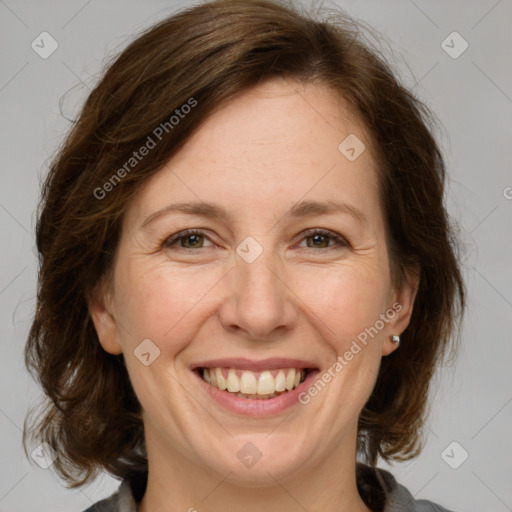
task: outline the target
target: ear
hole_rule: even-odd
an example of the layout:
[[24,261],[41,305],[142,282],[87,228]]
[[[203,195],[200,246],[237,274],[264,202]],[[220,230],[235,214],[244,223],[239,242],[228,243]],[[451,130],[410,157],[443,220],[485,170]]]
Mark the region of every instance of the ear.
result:
[[390,318],[386,325],[385,334],[385,339],[382,346],[382,355],[387,356],[399,347],[391,341],[391,335],[401,335],[409,324],[413,309],[415,300],[419,285],[420,269],[420,265],[408,268],[405,272],[405,277],[399,289],[394,288],[390,296],[389,311],[388,319]]
[[112,294],[103,281],[97,285],[91,292],[87,300],[89,312],[99,339],[100,343],[105,351],[111,354],[116,355],[122,353],[122,347],[120,340],[119,331],[114,314]]

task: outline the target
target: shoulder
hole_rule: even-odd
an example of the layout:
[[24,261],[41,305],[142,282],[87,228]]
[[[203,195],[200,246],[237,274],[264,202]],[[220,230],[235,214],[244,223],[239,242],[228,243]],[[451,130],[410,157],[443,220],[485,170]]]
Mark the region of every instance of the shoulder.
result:
[[437,504],[427,500],[419,500],[417,501],[416,502],[416,510],[419,512],[453,512]]
[[408,490],[402,485],[398,483],[393,475],[384,469],[378,468],[373,468],[375,477],[385,494],[385,503],[384,512],[454,512],[447,509],[438,504],[428,500],[416,500]]
[[109,497],[97,502],[82,512],[136,512],[136,503],[132,491],[129,480],[123,480],[116,492]]

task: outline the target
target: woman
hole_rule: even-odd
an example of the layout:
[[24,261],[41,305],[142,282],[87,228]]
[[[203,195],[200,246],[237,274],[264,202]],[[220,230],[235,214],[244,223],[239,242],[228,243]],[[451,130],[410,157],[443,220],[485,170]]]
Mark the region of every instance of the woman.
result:
[[435,367],[450,346],[463,309],[465,294],[443,198],[444,162],[429,128],[429,110],[402,87],[382,59],[362,43],[356,26],[340,13],[324,23],[278,2],[218,0],[187,9],[151,28],[122,52],[93,91],[46,179],[36,233],[40,260],[38,306],[26,348],[26,364],[39,379],[50,401],[30,431],[57,451],[56,470],[72,487],[84,484],[104,470],[123,480],[117,493],[91,507],[90,511],[336,510],[349,511],[446,510],[430,502],[418,501],[386,471],[375,467],[379,456],[386,460],[412,458],[419,453],[429,383]]

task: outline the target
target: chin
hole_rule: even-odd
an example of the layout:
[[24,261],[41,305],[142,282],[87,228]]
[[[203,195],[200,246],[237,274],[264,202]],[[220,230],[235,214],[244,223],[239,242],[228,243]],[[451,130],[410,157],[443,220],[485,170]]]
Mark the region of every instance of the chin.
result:
[[229,445],[219,449],[219,453],[217,457],[211,450],[209,454],[214,456],[203,462],[206,466],[211,467],[214,471],[222,475],[229,475],[229,481],[245,487],[262,487],[267,486],[271,483],[275,485],[275,479],[279,481],[291,476],[295,471],[306,463],[308,458],[305,453],[303,443],[289,436],[283,440],[283,436],[277,436],[273,439],[266,434],[246,436],[241,439],[230,439]]

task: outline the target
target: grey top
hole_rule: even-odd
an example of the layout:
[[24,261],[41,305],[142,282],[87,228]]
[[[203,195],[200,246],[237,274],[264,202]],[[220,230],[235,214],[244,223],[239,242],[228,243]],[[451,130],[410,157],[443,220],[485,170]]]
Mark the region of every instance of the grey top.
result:
[[[385,470],[358,463],[356,474],[359,493],[370,509],[379,512],[450,512],[450,511],[430,501],[424,500],[416,500],[405,487],[397,483],[392,474]],[[147,481],[147,472],[145,473],[135,473],[129,478],[124,479],[116,492],[109,497],[96,503],[83,512],[136,512],[137,504],[141,501],[144,494]]]

